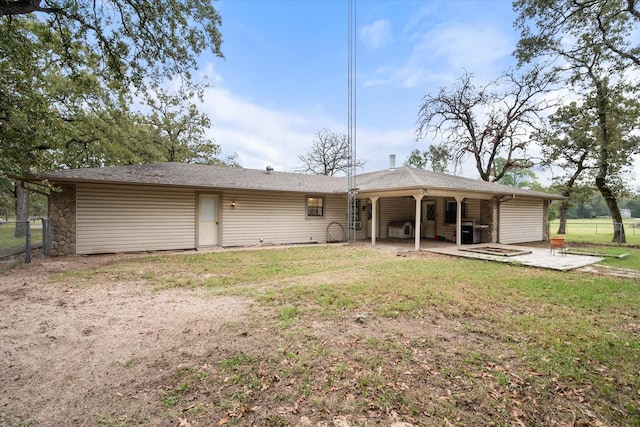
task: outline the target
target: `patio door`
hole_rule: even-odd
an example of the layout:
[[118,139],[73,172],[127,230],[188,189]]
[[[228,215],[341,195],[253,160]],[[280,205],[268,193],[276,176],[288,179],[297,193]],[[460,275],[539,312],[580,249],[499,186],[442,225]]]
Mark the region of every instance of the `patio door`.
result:
[[436,206],[435,202],[431,201],[423,201],[423,205],[421,210],[422,216],[421,221],[423,225],[423,233],[422,237],[431,239],[435,238],[436,220]]
[[218,244],[218,198],[216,195],[204,194],[200,194],[198,201],[198,247],[214,246]]

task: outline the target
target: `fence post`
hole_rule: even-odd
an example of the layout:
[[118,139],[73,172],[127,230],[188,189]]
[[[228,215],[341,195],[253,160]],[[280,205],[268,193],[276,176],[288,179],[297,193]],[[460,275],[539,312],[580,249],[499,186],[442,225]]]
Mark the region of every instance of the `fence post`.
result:
[[50,218],[42,218],[42,248],[43,256],[47,257],[50,256],[51,252],[50,228]]
[[25,262],[30,264],[31,260],[31,239],[30,226],[30,222],[28,219],[25,223],[26,239],[26,243]]

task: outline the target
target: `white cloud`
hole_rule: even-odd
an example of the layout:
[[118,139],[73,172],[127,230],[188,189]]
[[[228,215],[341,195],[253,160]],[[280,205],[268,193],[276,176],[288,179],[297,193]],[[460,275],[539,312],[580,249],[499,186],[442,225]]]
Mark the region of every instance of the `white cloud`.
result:
[[[500,27],[481,20],[466,23],[450,22],[442,22],[435,26],[419,25],[413,16],[411,23],[407,25],[412,31],[405,31],[405,38],[401,41],[406,51],[406,46],[410,46],[410,52],[404,59],[397,61],[395,66],[391,61],[376,70],[375,74],[366,76],[364,82],[366,87],[389,85],[410,88],[435,84],[446,85],[466,70],[484,79],[494,79],[514,61],[511,55],[515,43],[510,26]],[[430,16],[426,12],[421,15],[425,20]]]
[[364,45],[373,50],[382,48],[390,42],[392,38],[391,26],[388,21],[381,19],[372,23],[372,24],[361,27],[359,32],[360,38]]
[[428,55],[432,61],[441,60],[453,70],[467,69],[471,72],[478,73],[488,69],[493,71],[496,65],[506,58],[510,58],[513,46],[508,37],[505,37],[505,33],[494,27],[476,23],[471,25],[459,24],[445,25],[425,33],[423,38],[416,46],[414,54]]
[[204,97],[205,101],[201,108],[211,118],[213,125],[208,133],[222,149],[223,158],[236,152],[241,166],[254,169],[263,169],[269,165],[280,171],[294,171],[299,165],[298,156],[309,150],[321,123],[320,127],[337,128],[336,124],[319,109],[308,110],[303,113],[294,113],[258,105],[250,100],[244,99],[221,87],[215,87],[207,90]]

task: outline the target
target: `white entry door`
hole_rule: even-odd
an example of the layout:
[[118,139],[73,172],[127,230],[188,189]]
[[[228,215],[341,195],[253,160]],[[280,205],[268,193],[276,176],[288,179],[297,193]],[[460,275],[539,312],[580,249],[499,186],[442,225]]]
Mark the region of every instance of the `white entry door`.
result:
[[214,195],[200,194],[199,196],[198,211],[198,247],[210,246],[214,246],[218,244],[218,197]]
[[421,210],[422,214],[423,233],[422,237],[427,238],[435,238],[436,212],[436,206],[435,202],[425,201],[423,205]]

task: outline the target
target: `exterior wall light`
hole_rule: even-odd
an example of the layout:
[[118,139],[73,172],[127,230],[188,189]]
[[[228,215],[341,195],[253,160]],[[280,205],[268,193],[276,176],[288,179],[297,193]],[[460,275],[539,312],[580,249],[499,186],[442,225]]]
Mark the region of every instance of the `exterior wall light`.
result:
[[235,208],[236,204],[235,200],[233,201],[232,201],[230,206],[232,207],[230,208]]

